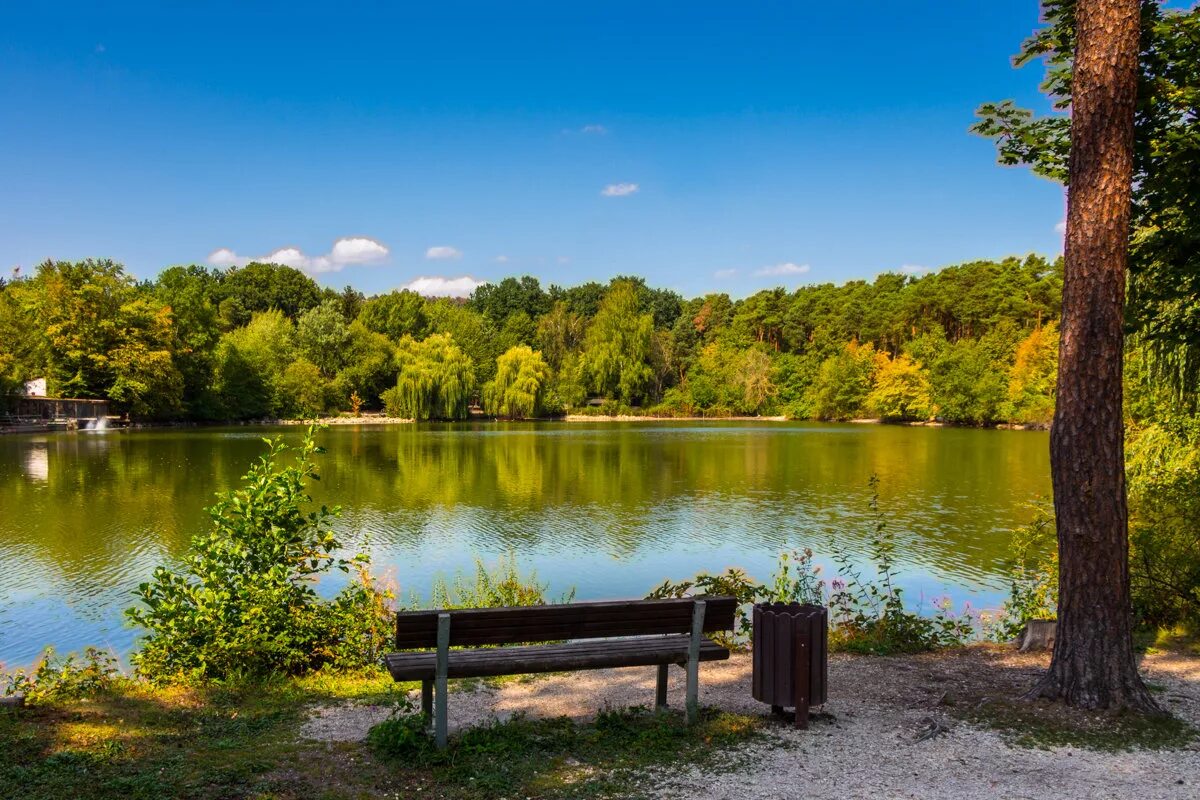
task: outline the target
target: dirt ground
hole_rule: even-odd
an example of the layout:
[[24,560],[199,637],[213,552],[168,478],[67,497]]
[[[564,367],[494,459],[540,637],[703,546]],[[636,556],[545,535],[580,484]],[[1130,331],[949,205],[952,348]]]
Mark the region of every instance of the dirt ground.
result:
[[[1008,647],[982,645],[927,655],[898,657],[833,656],[830,665],[830,698],[820,719],[804,732],[782,723],[769,726],[767,736],[731,752],[706,769],[685,766],[644,776],[646,789],[660,797],[753,800],[760,798],[994,798],[1139,798],[1200,798],[1200,743],[1171,749],[1110,752],[1074,746],[1026,746],[978,719],[975,710],[1005,707],[1018,699],[1048,662],[1046,654],[1020,654]],[[492,686],[478,684],[450,695],[450,731],[518,713],[586,719],[602,708],[653,704],[655,669],[632,668],[548,676]],[[1160,653],[1146,656],[1141,665],[1160,702],[1179,718],[1200,726],[1200,657]],[[736,653],[729,661],[704,664],[701,671],[701,703],[730,711],[767,715],[768,709],[750,696],[750,658]],[[344,705],[317,709],[301,733],[306,738],[327,741],[356,741],[389,713],[384,707]],[[1029,719],[1060,722],[1065,712],[1058,706],[1018,704]],[[682,670],[672,670],[668,702],[681,708],[684,689]],[[1109,722],[1103,717],[1080,715],[1080,721],[1104,731]]]

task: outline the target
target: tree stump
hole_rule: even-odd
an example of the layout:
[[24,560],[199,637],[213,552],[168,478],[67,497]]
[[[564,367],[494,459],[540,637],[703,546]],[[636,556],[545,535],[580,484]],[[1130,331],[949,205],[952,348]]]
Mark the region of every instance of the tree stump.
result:
[[1056,635],[1057,625],[1057,620],[1029,620],[1018,636],[1017,643],[1019,652],[1024,652],[1048,650],[1053,650]]

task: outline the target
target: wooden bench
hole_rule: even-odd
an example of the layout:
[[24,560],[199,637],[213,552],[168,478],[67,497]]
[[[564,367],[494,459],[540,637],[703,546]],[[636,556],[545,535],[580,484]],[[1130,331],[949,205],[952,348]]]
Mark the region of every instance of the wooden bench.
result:
[[385,655],[385,664],[395,681],[421,680],[422,684],[422,711],[432,716],[437,746],[444,747],[447,740],[447,679],[640,666],[658,666],[656,708],[666,708],[667,668],[671,663],[687,668],[686,706],[689,723],[695,720],[698,708],[698,663],[729,658],[729,651],[703,634],[732,630],[737,603],[734,597],[702,597],[696,598],[578,603],[527,607],[402,612],[397,614],[396,649],[434,648],[425,652],[401,652]]

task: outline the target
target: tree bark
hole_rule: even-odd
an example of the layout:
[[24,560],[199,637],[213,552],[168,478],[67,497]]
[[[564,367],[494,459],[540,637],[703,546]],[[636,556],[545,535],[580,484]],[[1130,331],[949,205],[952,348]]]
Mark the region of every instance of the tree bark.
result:
[[1159,711],[1138,674],[1132,643],[1122,397],[1123,314],[1133,167],[1133,139],[1139,44],[1139,0],[1078,0],[1063,298],[1056,409],[1051,431],[1051,462],[1060,559],[1058,627],[1050,669],[1030,694],[1081,707]]

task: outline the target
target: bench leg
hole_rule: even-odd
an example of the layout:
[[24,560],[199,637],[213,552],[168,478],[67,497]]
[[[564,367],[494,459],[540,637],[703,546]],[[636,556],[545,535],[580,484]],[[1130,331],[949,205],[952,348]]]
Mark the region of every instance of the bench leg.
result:
[[703,635],[705,611],[705,601],[697,600],[694,605],[692,629],[688,655],[687,670],[686,704],[687,720],[690,725],[698,720],[698,683],[700,643]]
[[667,700],[668,664],[660,664],[657,669],[656,701],[655,704],[656,710],[661,711],[666,710],[668,706]]
[[450,622],[450,614],[438,614],[437,651],[435,675],[434,718],[435,745],[439,749],[444,749],[448,742],[448,682],[447,678]]
[[422,714],[425,718],[427,724],[432,720],[433,708],[433,679],[423,679],[421,691],[421,710]]

